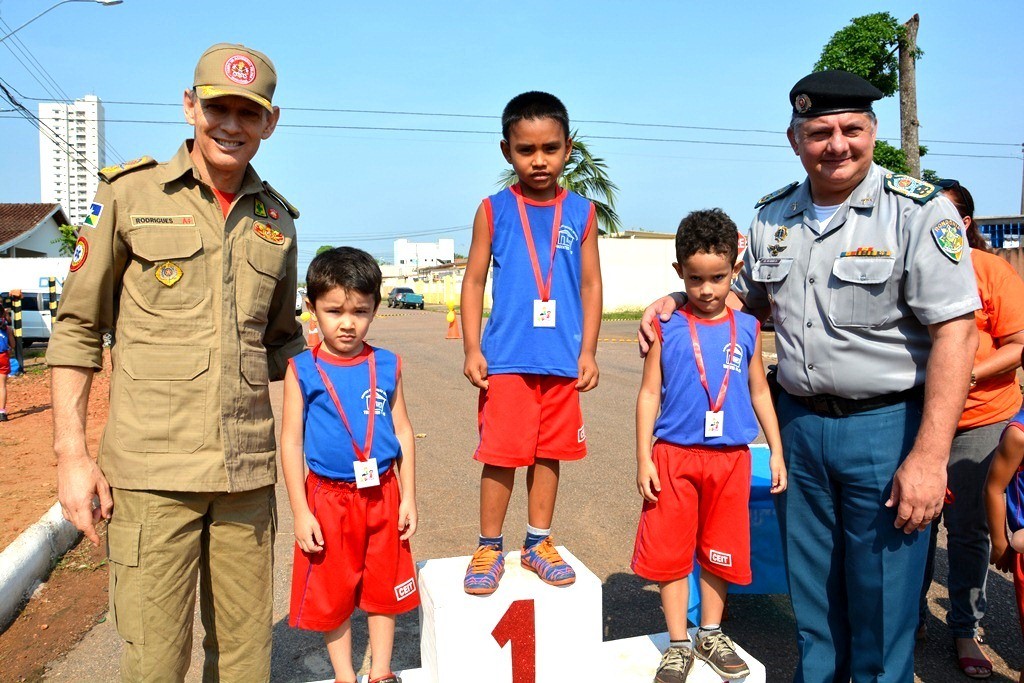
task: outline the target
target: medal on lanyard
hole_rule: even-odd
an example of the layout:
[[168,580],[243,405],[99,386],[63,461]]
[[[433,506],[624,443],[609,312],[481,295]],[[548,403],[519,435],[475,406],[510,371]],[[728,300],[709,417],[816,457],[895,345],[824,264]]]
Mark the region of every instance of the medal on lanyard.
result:
[[556,324],[556,301],[550,298],[553,271],[555,262],[557,243],[561,220],[562,206],[562,201],[556,202],[554,209],[554,216],[552,228],[550,262],[546,282],[542,280],[539,261],[534,243],[524,200],[521,195],[516,194],[516,200],[529,256],[534,273],[537,287],[540,298],[534,300],[533,313],[533,327],[555,328]]
[[376,410],[376,372],[375,355],[371,348],[367,359],[369,375],[369,389],[367,425],[364,444],[362,448],[357,442],[346,414],[338,397],[332,382],[318,362],[319,344],[313,350],[314,364],[336,408],[342,422],[350,437],[357,459],[354,465],[356,487],[360,489],[376,486],[380,484],[376,459],[371,457],[373,433]]
[[[723,437],[724,429],[724,413],[723,408],[730,376],[730,372],[727,367],[716,399],[712,399],[704,364],[696,325],[691,314],[686,315],[689,326],[695,361],[701,383],[708,397],[709,409],[705,416],[705,438]],[[730,342],[728,357],[732,358],[736,343],[736,327],[733,311],[727,308],[730,330]]]

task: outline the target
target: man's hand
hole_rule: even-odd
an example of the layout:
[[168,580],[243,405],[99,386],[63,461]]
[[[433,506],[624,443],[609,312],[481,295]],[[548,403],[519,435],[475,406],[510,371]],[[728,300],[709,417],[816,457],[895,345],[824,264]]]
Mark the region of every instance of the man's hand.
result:
[[398,527],[401,532],[400,540],[404,541],[409,539],[415,534],[418,524],[418,516],[415,501],[408,497],[403,497],[400,503],[398,518]]
[[576,389],[581,392],[585,392],[597,387],[599,379],[599,371],[594,354],[585,352],[580,354],[578,362],[578,381],[576,385]]
[[944,502],[947,479],[945,460],[924,455],[914,449],[908,455],[893,477],[890,497],[884,505],[889,508],[896,507],[897,513],[894,525],[908,534],[924,529],[941,514]]
[[653,326],[654,320],[657,316],[663,322],[667,322],[673,313],[685,303],[685,299],[681,293],[672,293],[655,301],[644,310],[637,336],[641,358],[645,357],[650,348],[652,342],[657,334]]
[[464,364],[464,374],[474,386],[486,390],[490,384],[487,380],[488,372],[487,362],[481,351],[478,350],[467,352]]
[[[76,456],[58,457],[57,473],[58,477],[58,499],[60,503],[63,517],[79,529],[94,545],[99,546],[99,538],[95,525],[102,519],[110,520],[113,508],[110,486],[96,463],[88,454],[84,452]],[[94,504],[97,498],[100,504]]]

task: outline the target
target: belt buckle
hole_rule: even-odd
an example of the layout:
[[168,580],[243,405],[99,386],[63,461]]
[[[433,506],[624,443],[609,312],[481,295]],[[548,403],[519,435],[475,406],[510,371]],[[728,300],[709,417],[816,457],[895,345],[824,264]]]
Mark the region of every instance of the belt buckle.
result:
[[843,402],[839,397],[831,396],[827,396],[824,400],[825,404],[827,407],[827,411],[830,416],[838,418],[844,417],[848,414],[844,408]]

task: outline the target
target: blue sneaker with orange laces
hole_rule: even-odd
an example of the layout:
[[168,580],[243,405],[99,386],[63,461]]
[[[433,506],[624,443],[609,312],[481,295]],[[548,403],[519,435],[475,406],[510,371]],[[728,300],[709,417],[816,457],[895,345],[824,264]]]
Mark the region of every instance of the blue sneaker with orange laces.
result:
[[555,547],[552,536],[548,536],[528,550],[524,547],[521,554],[521,563],[522,567],[536,573],[541,580],[550,585],[558,586],[569,585],[575,582],[576,576],[574,570],[563,560]]
[[499,582],[504,572],[504,554],[494,546],[486,545],[480,545],[474,553],[467,569],[464,581],[464,589],[466,593],[473,595],[489,595],[495,592]]

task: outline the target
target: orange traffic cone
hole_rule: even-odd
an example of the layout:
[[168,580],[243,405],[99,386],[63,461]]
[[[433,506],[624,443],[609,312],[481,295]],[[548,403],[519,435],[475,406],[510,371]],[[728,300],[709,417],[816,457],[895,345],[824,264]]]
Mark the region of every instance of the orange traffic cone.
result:
[[449,312],[448,317],[449,323],[447,333],[445,338],[451,340],[457,340],[462,338],[457,317],[453,312]]
[[321,340],[318,327],[315,318],[310,318],[308,327],[307,342],[307,347],[312,349],[319,345]]

